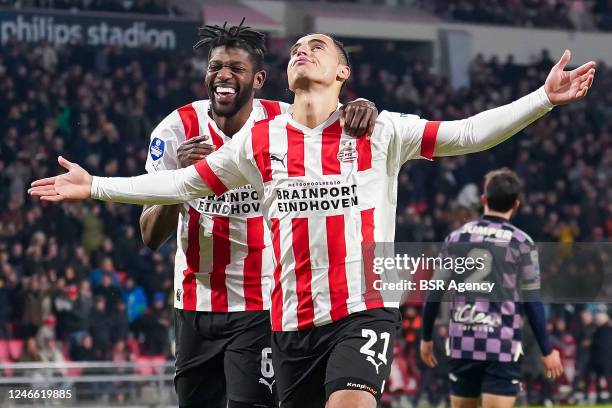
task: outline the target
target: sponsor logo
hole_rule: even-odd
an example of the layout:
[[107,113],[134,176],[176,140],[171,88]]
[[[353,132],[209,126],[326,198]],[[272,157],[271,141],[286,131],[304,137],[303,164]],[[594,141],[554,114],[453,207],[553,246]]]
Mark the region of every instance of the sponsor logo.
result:
[[287,155],[285,152],[285,155],[281,156],[280,155],[270,154],[270,160],[273,161],[280,162],[286,169],[286,165],[285,160]]
[[370,362],[374,365],[374,366],[376,370],[376,373],[379,374],[379,368],[383,363],[382,361],[378,363],[377,364],[373,357],[369,356],[365,359]]
[[179,302],[181,302],[182,296],[182,291],[183,293],[182,289],[177,289],[176,294],[176,300]]
[[341,148],[338,153],[337,158],[340,162],[345,163],[353,162],[357,159],[358,153],[352,141],[350,141]]
[[347,382],[346,387],[350,389],[357,389],[369,392],[373,395],[377,395],[378,391],[374,388],[371,386],[366,384],[360,383]]
[[501,316],[497,315],[493,315],[482,312],[476,310],[475,305],[467,304],[457,309],[454,315],[454,321],[465,324],[470,325],[485,325],[491,327],[500,327],[502,322],[501,321]]
[[155,161],[159,160],[163,155],[164,153],[165,146],[165,142],[160,139],[156,137],[151,142],[149,151],[150,151],[151,158]]
[[259,380],[259,384],[263,384],[267,386],[269,389],[271,394],[272,392],[273,394],[273,387],[272,389],[274,382],[275,384],[275,380],[272,380],[272,382],[269,382],[263,378],[260,377]]

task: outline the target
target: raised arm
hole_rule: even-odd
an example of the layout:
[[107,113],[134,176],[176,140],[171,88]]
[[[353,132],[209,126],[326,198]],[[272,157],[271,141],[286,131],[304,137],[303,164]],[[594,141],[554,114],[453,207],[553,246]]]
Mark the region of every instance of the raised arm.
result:
[[537,90],[509,104],[480,113],[464,120],[440,122],[435,145],[434,156],[450,156],[476,152],[488,149],[504,141],[547,113],[556,105],[568,104],[582,99],[587,93],[593,81],[595,72],[595,62],[591,61],[571,71],[563,71],[571,57],[570,51],[566,50],[560,60],[551,70],[543,86]]
[[583,98],[592,84],[595,73],[595,62],[591,61],[571,71],[563,71],[570,59],[570,52],[566,50],[560,60],[551,70],[543,86],[537,90],[509,104],[485,111],[465,119],[452,121],[428,121],[412,115],[398,115],[392,118],[396,133],[401,137],[401,162],[418,157],[430,159],[441,156],[451,156],[477,152],[488,149],[504,141],[547,113],[555,106],[574,102]]

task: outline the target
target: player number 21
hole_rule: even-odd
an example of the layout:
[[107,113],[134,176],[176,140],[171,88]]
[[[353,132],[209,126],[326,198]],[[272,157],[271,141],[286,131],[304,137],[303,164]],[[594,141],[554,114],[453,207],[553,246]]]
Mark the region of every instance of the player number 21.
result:
[[[361,353],[367,356],[373,357],[377,356],[374,350],[372,350],[372,346],[377,342],[378,338],[377,334],[374,330],[370,329],[362,329],[362,336],[368,339],[366,343],[360,348],[360,353]],[[387,364],[387,360],[386,355],[388,349],[390,338],[390,333],[386,332],[380,333],[380,337],[383,341],[383,348],[382,353],[379,353],[377,357],[381,361],[385,364]]]

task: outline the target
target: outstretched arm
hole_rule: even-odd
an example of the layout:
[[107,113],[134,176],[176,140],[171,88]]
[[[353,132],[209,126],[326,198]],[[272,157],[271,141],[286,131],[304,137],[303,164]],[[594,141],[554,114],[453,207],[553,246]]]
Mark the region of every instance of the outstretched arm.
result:
[[595,62],[591,61],[571,71],[563,71],[571,57],[570,51],[566,50],[560,60],[551,70],[543,86],[536,91],[509,104],[480,113],[464,120],[440,122],[436,140],[433,156],[450,156],[476,152],[488,149],[504,141],[524,128],[548,112],[556,105],[562,105],[574,102],[583,98],[592,84],[595,72]]
[[69,172],[60,175],[35,181],[27,192],[33,196],[37,196],[46,201],[82,200],[90,198],[106,201],[133,204],[175,204],[199,197],[212,194],[212,190],[202,179],[194,166],[177,170],[165,171],[133,177],[115,177],[109,178],[92,176],[80,166],[67,160],[60,156],[57,162]]
[[413,115],[399,114],[390,114],[396,134],[400,135],[401,144],[400,163],[413,158],[422,157],[430,160],[434,157],[458,155],[477,152],[488,149],[504,141],[547,113],[556,105],[562,105],[580,100],[586,95],[593,82],[595,71],[595,62],[591,61],[571,71],[563,71],[570,59],[570,52],[566,50],[560,60],[551,70],[543,87],[509,104],[485,111],[463,120],[447,121],[428,121]]

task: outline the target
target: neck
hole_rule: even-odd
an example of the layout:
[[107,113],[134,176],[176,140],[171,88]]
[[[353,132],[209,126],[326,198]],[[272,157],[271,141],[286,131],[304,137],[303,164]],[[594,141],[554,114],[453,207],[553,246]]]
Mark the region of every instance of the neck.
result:
[[226,136],[231,137],[239,131],[246,123],[253,109],[253,97],[237,112],[231,116],[221,116],[215,113],[214,109],[210,109],[209,114],[217,126]]
[[293,111],[292,116],[295,121],[310,128],[314,128],[324,122],[337,110],[339,99],[338,91],[333,87],[327,87],[316,89],[296,89],[293,105]]
[[491,216],[499,217],[508,220],[512,217],[513,209],[510,210],[506,212],[501,212],[492,210],[487,207],[485,207],[484,215]]

